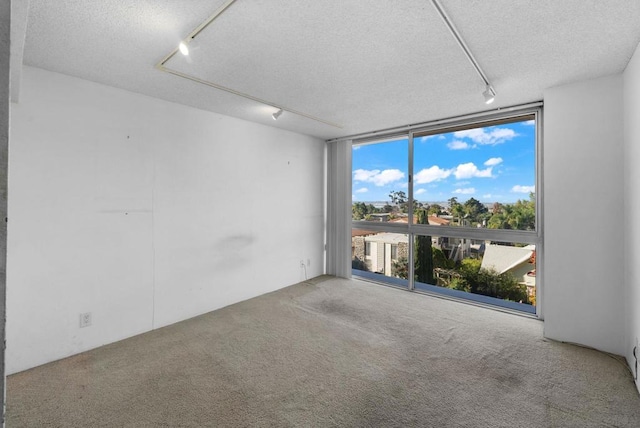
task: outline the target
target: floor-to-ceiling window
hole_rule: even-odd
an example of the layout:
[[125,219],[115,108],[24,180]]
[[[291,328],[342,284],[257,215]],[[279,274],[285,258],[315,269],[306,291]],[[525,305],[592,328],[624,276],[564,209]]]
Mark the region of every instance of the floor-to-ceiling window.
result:
[[541,287],[537,279],[541,238],[539,161],[541,146],[539,141],[540,111],[537,107],[524,110],[495,114],[420,128],[393,135],[355,140],[352,147],[352,268],[355,275],[418,291],[438,293],[536,314],[536,301]]

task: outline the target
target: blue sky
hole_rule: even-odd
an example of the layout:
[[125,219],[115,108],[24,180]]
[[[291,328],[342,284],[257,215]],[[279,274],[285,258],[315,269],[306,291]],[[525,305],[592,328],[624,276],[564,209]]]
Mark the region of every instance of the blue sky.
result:
[[[496,126],[466,130],[414,139],[414,196],[418,201],[427,202],[445,201],[452,197],[457,197],[460,203],[472,197],[485,203],[500,202],[514,202],[519,199],[528,199],[530,191],[535,191],[535,130],[533,120]],[[353,201],[387,201],[390,191],[401,190],[408,194],[408,139],[354,146],[352,174],[353,183],[352,194]]]

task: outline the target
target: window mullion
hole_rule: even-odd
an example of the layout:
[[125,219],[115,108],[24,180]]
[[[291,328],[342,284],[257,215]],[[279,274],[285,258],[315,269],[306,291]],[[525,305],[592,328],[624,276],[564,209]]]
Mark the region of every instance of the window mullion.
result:
[[408,140],[408,210],[407,208],[408,215],[408,227],[409,231],[408,236],[408,286],[409,290],[413,290],[415,288],[414,279],[414,271],[415,267],[414,260],[414,236],[411,232],[414,223],[413,218],[414,214],[413,209],[414,205],[413,182],[413,155],[414,149],[413,132],[410,132]]

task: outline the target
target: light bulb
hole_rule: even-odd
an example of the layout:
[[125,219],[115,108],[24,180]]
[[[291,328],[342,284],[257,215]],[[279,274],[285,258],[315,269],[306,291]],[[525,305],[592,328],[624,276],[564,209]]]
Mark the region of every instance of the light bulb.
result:
[[184,42],[180,42],[179,47],[180,52],[185,56],[188,56],[189,54],[189,49],[186,43]]
[[487,84],[486,89],[483,93],[483,95],[485,99],[485,103],[487,104],[491,104],[495,99],[495,92],[491,86]]

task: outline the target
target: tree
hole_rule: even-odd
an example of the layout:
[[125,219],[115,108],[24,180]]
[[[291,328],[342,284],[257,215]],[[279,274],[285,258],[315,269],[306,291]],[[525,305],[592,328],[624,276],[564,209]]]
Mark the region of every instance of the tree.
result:
[[483,220],[484,214],[488,213],[488,209],[479,201],[472,197],[464,203],[463,208],[464,214],[472,221],[476,222],[480,222]]
[[498,207],[493,206],[500,210],[497,212],[493,212],[488,222],[488,227],[495,229],[533,230],[535,230],[535,193],[530,193],[528,201],[524,200],[519,200],[514,204],[505,204]]
[[[429,284],[434,284],[433,269],[433,260],[432,241],[431,236],[424,236],[420,235],[415,237],[415,279],[419,282]],[[416,212],[417,224],[428,224],[428,214],[426,210],[423,209]]]
[[438,204],[433,204],[428,207],[428,214],[431,215],[439,215],[443,214],[443,207]]
[[[414,199],[413,202],[413,208],[414,212],[415,212],[420,209],[424,208],[424,204]],[[403,212],[406,212],[406,206],[409,204],[405,204],[403,207]]]
[[366,264],[366,262],[355,256],[352,260],[352,269],[360,270],[363,271],[367,271],[369,270]]
[[452,215],[455,219],[456,216],[458,219],[458,225],[460,226],[464,225],[461,223],[465,213],[464,208],[462,204],[456,203],[457,204],[452,207]]
[[449,212],[452,216],[453,215],[453,211],[455,206],[459,204],[456,197],[451,197],[453,198],[448,199],[449,208]]
[[367,214],[366,205],[362,202],[356,202],[352,204],[352,219],[355,220],[359,220],[363,219],[366,215]]
[[476,259],[464,259],[461,263],[459,271],[464,281],[455,285],[460,289],[464,289],[469,292],[518,302],[528,303],[528,296],[525,284],[518,283],[517,279],[509,272],[500,274],[493,270],[481,269],[481,261]]
[[363,202],[356,202],[352,204],[352,216],[353,220],[369,219],[371,214],[379,212],[380,211],[371,204],[368,205]]
[[406,192],[402,191],[392,191],[389,193],[389,197],[393,205],[399,206],[403,204],[406,204],[407,200]]
[[391,275],[398,278],[405,279],[409,279],[408,270],[408,261],[407,257],[403,256],[396,260],[392,261],[391,271]]
[[447,258],[442,250],[436,247],[432,247],[433,263],[434,268],[449,269],[453,269],[455,266],[455,261],[451,260]]

